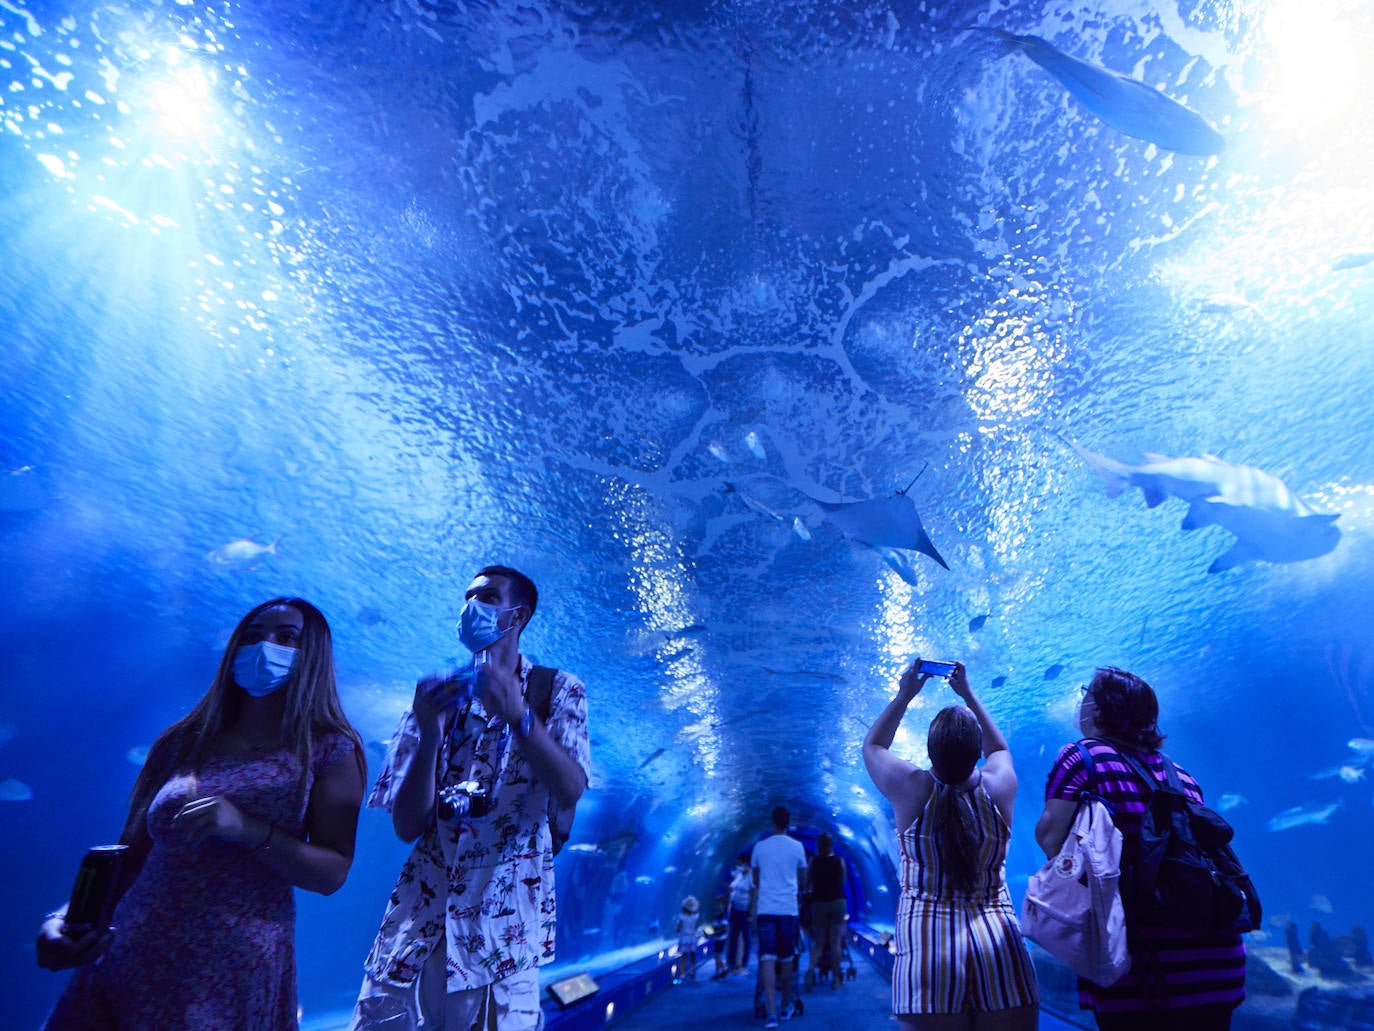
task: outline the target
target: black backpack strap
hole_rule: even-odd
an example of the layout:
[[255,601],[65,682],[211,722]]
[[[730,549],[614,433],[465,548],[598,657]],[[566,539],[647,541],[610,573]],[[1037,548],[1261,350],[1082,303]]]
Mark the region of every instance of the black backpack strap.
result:
[[[1160,782],[1140,756],[1128,750],[1118,749],[1120,756],[1145,784],[1149,797],[1153,795],[1161,786]],[[1187,798],[1187,794],[1178,775],[1177,767],[1167,755],[1160,752],[1165,772],[1165,784],[1173,791]]]
[[1083,761],[1086,771],[1087,778],[1084,787],[1080,790],[1077,802],[1082,803],[1095,800],[1101,803],[1114,818],[1115,808],[1111,803],[1096,787],[1097,770],[1095,761],[1088,743],[1095,739],[1085,739],[1074,743],[1078,749]]
[[551,711],[551,699],[553,683],[557,671],[553,668],[533,665],[528,676],[525,700],[544,723],[548,722]]

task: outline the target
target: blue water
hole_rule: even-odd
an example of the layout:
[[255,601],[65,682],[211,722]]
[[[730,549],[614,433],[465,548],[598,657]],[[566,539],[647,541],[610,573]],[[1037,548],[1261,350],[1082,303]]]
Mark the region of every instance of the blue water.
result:
[[[417,675],[454,657],[461,590],[475,568],[493,559],[526,568],[543,592],[526,650],[590,684],[595,775],[560,867],[559,959],[575,963],[649,942],[689,890],[701,897],[782,800],[805,835],[832,830],[855,868],[859,917],[890,922],[894,843],[888,811],[863,772],[858,745],[911,653],[963,659],[1011,739],[1023,785],[1009,867],[1015,890],[1038,863],[1031,832],[1050,760],[1071,733],[1077,685],[1107,661],[1140,672],[1159,690],[1168,749],[1227,810],[1271,916],[1340,931],[1372,921],[1370,756],[1348,742],[1374,738],[1372,604],[1374,308],[1371,73],[1374,10],[1358,1],[1062,4],[369,2],[47,4],[0,0],[0,535],[6,603],[0,621],[0,906],[11,1019],[29,1027],[55,998],[61,979],[34,970],[30,942],[40,914],[65,896],[83,848],[117,837],[140,752],[205,690],[230,628],[251,604],[280,592],[310,597],[333,621],[344,703],[377,760]],[[1113,499],[1066,439],[1119,460],[1209,454],[1277,476],[1313,511],[1339,514],[1340,544],[1320,557],[1205,572],[1235,538],[1219,526],[1183,533],[1184,501],[1149,508],[1134,488]],[[1218,127],[1228,147],[1215,158],[1175,155],[1101,124],[1040,68],[964,24],[1039,34],[1077,56],[1158,86]],[[334,898],[300,897],[301,999],[307,1016],[346,1007],[404,849],[369,812],[348,886]],[[949,570],[912,551],[892,558],[843,536],[814,503],[891,496],[919,476],[909,494]],[[952,696],[926,695],[896,747],[923,759],[923,719]],[[237,539],[278,546],[255,561],[216,563],[210,553]],[[1334,807],[1324,820],[1268,830],[1286,809]]]

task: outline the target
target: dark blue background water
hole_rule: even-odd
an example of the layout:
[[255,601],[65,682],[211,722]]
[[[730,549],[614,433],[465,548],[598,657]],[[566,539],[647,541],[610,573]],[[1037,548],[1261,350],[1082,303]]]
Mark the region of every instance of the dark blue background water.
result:
[[[278,592],[310,597],[333,621],[344,702],[368,742],[385,742],[418,674],[454,657],[461,589],[477,566],[496,559],[528,569],[544,595],[526,650],[581,674],[591,687],[595,775],[560,872],[560,960],[582,964],[652,941],[688,891],[711,897],[719,873],[785,801],[807,834],[830,829],[854,863],[861,918],[891,921],[891,816],[863,773],[858,744],[911,653],[963,659],[1011,739],[1023,783],[1009,870],[1016,893],[1038,861],[1030,833],[1048,765],[1071,731],[1077,684],[1106,661],[1140,671],[1160,692],[1168,748],[1227,809],[1271,915],[1339,930],[1371,921],[1369,754],[1347,743],[1374,737],[1371,577],[1374,266],[1341,256],[1374,251],[1368,52],[1374,28],[1367,5],[1093,3],[617,5],[393,3],[26,5],[0,4],[0,530],[5,602],[0,624],[0,824],[7,1010],[21,1027],[37,1022],[61,981],[32,967],[37,918],[65,896],[83,848],[117,836],[140,752],[205,690],[228,632],[247,607]],[[1340,513],[1341,544],[1320,559],[1205,572],[1233,538],[1220,528],[1181,533],[1182,501],[1147,509],[1138,490],[1113,499],[1064,438],[1120,459],[1211,454],[1279,476],[1316,511]],[[1032,62],[960,27],[974,22],[1035,34],[1186,100],[1228,136],[1219,158],[1173,156],[1098,123]],[[347,1006],[403,849],[369,812],[348,886],[333,899],[300,898],[301,992],[307,1019]],[[925,470],[910,493],[949,570],[908,552],[904,574],[824,520],[814,501],[889,496]],[[932,690],[897,747],[921,760],[925,718],[953,696]],[[239,539],[278,546],[255,562],[215,563],[212,550]],[[1335,805],[1325,821],[1267,830],[1281,811]]]

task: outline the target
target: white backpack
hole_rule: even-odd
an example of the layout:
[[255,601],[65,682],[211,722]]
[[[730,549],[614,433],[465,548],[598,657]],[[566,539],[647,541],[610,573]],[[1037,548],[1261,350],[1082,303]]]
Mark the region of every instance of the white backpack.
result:
[[[1022,907],[1023,933],[1084,978],[1104,987],[1115,983],[1132,966],[1127,947],[1125,916],[1119,890],[1122,837],[1104,800],[1086,790],[1080,796],[1073,824],[1061,850],[1029,879]],[[1081,746],[1091,785],[1093,765],[1089,751]]]

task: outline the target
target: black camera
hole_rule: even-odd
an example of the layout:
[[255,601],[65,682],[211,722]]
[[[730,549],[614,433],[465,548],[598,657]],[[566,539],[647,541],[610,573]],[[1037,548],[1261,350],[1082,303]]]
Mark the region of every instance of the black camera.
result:
[[475,781],[463,781],[443,788],[438,792],[437,812],[440,818],[447,819],[459,818],[466,819],[482,819],[490,813],[491,801],[488,792]]

